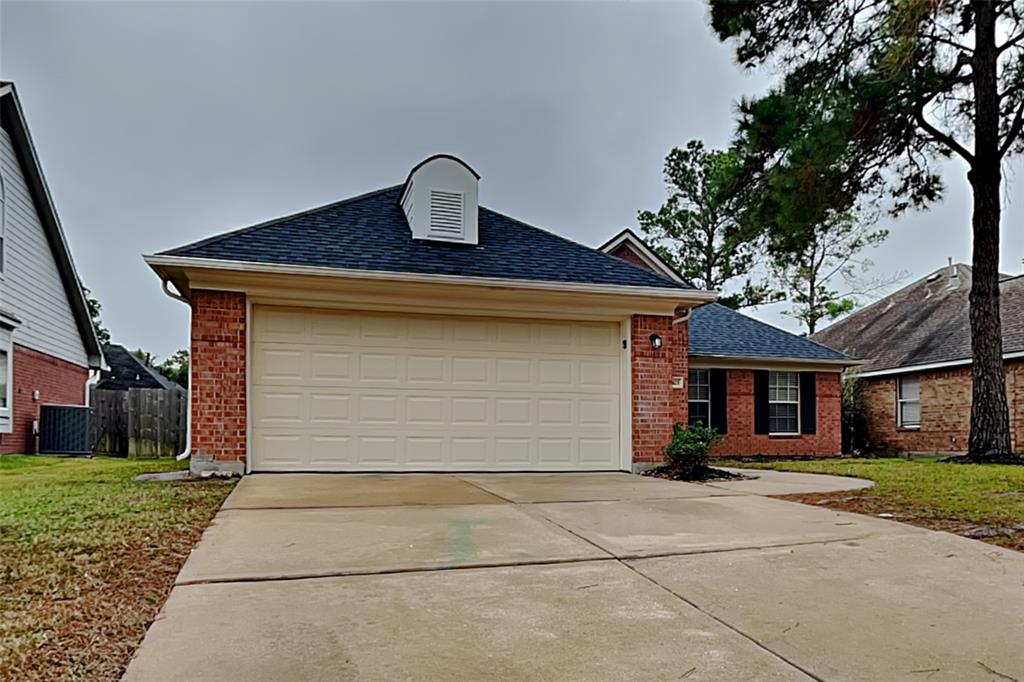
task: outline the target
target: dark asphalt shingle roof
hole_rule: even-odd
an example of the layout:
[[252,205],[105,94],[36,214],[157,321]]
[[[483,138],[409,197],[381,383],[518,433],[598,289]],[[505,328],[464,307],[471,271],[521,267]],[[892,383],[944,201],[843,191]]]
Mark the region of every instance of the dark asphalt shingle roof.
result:
[[[949,287],[950,275],[948,265],[813,335],[815,340],[845,351],[866,361],[860,371],[874,371],[941,362],[969,360],[971,356],[969,310],[968,299],[972,276],[971,267],[956,263],[956,287]],[[1000,300],[1004,353],[1024,352],[1024,277],[1005,277],[1000,285]]]
[[689,322],[689,353],[694,356],[721,356],[741,358],[789,358],[813,360],[851,360],[848,356],[831,348],[764,323],[717,303],[712,303],[694,309]]
[[478,214],[479,242],[476,246],[414,239],[398,201],[401,188],[396,186],[166,251],[162,255],[306,266],[442,275],[454,275],[525,280],[684,289],[690,288],[654,272],[481,207]]
[[114,344],[105,344],[102,349],[109,369],[101,372],[101,379],[95,387],[102,390],[127,390],[131,388],[155,388],[183,390],[177,384],[150,367],[144,364],[123,346]]

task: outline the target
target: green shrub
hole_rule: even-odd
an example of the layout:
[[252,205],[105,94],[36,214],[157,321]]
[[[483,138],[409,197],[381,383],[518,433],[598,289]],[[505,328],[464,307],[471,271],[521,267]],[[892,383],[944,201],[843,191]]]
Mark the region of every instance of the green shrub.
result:
[[866,415],[866,408],[864,397],[865,381],[855,374],[848,374],[843,378],[841,388],[842,412],[841,429],[843,453],[848,454],[861,455],[872,453],[875,449],[869,437]]
[[664,453],[667,460],[680,477],[684,478],[693,477],[700,471],[707,467],[710,448],[721,438],[714,429],[699,423],[693,425],[675,424],[672,439],[665,448]]

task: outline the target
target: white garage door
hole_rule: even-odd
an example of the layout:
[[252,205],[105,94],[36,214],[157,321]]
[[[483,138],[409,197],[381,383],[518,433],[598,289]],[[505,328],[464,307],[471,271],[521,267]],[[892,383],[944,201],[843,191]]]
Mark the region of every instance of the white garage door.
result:
[[254,471],[414,471],[615,470],[620,468],[620,375],[623,352],[618,323],[471,318],[343,312],[256,306],[253,315],[252,360],[252,454]]

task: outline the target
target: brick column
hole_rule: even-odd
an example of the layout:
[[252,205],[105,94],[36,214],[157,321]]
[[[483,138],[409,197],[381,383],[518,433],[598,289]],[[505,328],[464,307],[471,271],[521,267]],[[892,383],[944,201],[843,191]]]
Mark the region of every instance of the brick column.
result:
[[247,431],[246,416],[246,297],[243,293],[205,290],[193,290],[191,299],[192,311],[191,337],[192,405],[191,467],[194,472],[214,470],[238,474],[244,473]]
[[[635,469],[662,463],[663,450],[671,438],[673,425],[678,422],[685,422],[687,417],[686,389],[672,389],[673,377],[687,377],[688,357],[688,342],[687,323],[672,324],[672,316],[634,315],[631,322],[632,431],[633,464]],[[660,349],[652,348],[650,337],[653,333],[659,335],[664,343]]]

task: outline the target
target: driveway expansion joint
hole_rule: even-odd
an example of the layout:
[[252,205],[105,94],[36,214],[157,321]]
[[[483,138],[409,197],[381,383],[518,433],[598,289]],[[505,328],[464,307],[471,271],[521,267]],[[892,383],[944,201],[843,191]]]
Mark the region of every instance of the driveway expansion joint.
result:
[[662,584],[625,561],[620,560],[619,563],[627,568],[646,581],[666,592],[711,619],[746,639],[765,652],[817,682],[827,682],[827,681],[768,646],[753,636],[725,620],[706,610],[676,591]]
[[[695,603],[644,573],[638,568],[629,563],[630,558],[616,555],[595,542],[552,520],[555,525],[593,546],[614,556],[614,561],[631,571],[641,578],[657,587],[746,639],[764,651],[807,676],[817,682],[827,682],[804,668],[737,627],[700,607]],[[693,556],[697,554],[718,553],[737,550],[731,548],[726,549],[687,553],[666,553],[660,556],[645,556],[636,558],[662,558],[674,556]],[[791,545],[823,544],[847,541],[841,540],[795,543]],[[758,550],[766,548],[757,547],[753,548],[742,548]],[[783,544],[771,548],[791,546]]]
[[616,557],[610,555],[606,557],[587,557],[505,562],[483,562],[454,565],[356,570],[311,572],[281,575],[255,576],[239,576],[222,578],[196,579],[176,582],[174,587],[205,585],[293,581],[368,576],[379,576],[424,573],[434,573],[471,570],[558,565],[617,561]]

